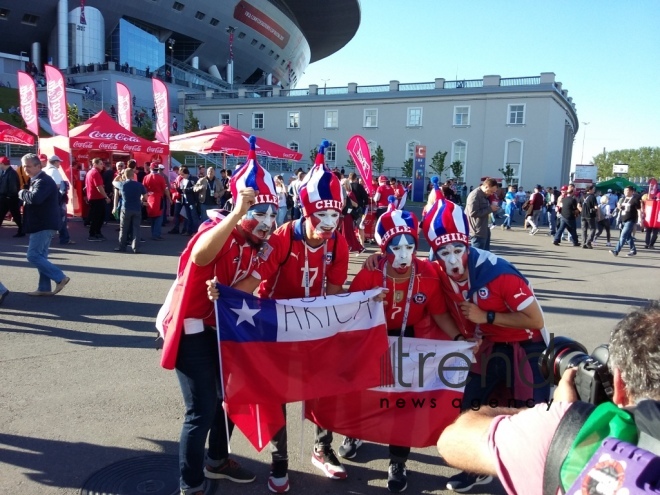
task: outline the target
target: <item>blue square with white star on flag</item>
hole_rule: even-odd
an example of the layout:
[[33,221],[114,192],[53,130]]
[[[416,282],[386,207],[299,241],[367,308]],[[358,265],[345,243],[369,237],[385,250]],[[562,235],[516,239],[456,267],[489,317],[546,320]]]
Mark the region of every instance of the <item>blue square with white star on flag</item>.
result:
[[216,312],[221,341],[248,342],[277,342],[278,321],[276,308],[276,304],[273,300],[260,299],[250,294],[233,289],[227,286],[218,285],[220,295],[216,305]]

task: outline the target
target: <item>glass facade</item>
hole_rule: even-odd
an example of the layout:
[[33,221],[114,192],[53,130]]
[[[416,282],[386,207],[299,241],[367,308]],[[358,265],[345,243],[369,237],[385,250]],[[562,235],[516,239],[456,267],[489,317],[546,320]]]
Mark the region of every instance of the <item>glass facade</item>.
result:
[[165,54],[166,48],[165,43],[160,42],[156,36],[147,32],[123,19],[120,19],[119,24],[113,32],[111,38],[112,47],[111,51],[116,62],[123,65],[127,62],[130,67],[134,67],[140,70],[146,70],[147,66],[152,72],[165,65]]

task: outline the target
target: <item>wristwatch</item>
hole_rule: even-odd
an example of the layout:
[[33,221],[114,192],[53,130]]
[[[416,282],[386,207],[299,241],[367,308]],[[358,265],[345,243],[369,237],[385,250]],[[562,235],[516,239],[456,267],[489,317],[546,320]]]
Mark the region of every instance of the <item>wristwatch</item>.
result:
[[496,313],[493,311],[488,311],[487,314],[487,323],[489,324],[493,324],[494,322]]

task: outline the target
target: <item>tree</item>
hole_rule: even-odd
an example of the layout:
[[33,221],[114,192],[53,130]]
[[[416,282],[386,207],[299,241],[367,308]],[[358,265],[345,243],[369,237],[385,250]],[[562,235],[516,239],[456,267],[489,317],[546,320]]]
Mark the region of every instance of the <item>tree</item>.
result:
[[72,129],[80,125],[80,118],[77,105],[75,104],[67,104],[67,108],[68,128]]
[[514,175],[514,170],[508,162],[504,168],[497,169],[502,173],[505,182],[507,187],[508,186],[512,185],[512,183]]
[[187,133],[197,131],[199,130],[199,119],[194,116],[192,109],[188,109],[184,123],[184,132]]
[[431,160],[431,164],[429,166],[433,172],[437,175],[440,180],[442,175],[446,169],[445,162],[446,157],[448,153],[447,151],[439,151],[434,154]]
[[593,162],[598,168],[598,177],[604,178],[609,176],[613,176],[613,165],[619,163],[628,164],[629,168],[628,177],[653,177],[660,178],[660,147],[643,147],[638,149],[631,149],[610,151],[606,151],[594,157]]
[[462,177],[463,173],[463,166],[461,161],[459,160],[455,160],[451,165],[450,167],[453,175],[455,179],[459,179]]
[[350,168],[355,169],[356,167],[356,165],[351,156],[347,160],[347,168]]
[[402,174],[404,178],[412,178],[413,170],[413,158],[409,158],[403,162]]
[[384,154],[382,147],[378,145],[374,152],[371,158],[372,160],[373,169],[380,175],[383,169],[385,159]]
[[132,127],[132,131],[137,135],[145,139],[152,141],[155,139],[155,130],[153,127],[153,123],[150,118],[144,117],[143,123],[141,127]]

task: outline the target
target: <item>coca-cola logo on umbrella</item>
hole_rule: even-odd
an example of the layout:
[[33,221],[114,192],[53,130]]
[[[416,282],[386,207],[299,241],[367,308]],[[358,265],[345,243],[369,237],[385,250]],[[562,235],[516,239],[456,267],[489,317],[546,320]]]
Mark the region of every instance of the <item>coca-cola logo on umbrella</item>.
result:
[[121,141],[139,143],[140,141],[138,138],[124,133],[105,133],[98,131],[92,131],[88,136],[94,139],[100,139]]

